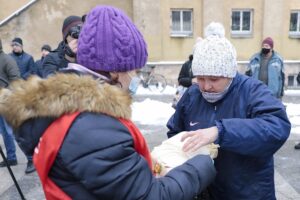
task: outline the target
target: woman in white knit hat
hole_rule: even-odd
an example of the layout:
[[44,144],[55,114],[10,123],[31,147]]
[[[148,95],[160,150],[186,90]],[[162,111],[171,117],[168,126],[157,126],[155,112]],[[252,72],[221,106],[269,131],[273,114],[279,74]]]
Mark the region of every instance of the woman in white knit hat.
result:
[[218,173],[214,182],[208,189],[211,199],[249,200],[258,199],[266,199],[271,200],[275,199],[273,154],[280,148],[289,136],[291,126],[282,103],[274,97],[263,83],[238,73],[237,72],[236,52],[234,46],[225,37],[224,27],[218,23],[210,23],[206,29],[205,38],[196,44],[192,66],[193,73],[197,78],[197,84],[192,85],[183,96],[177,105],[176,111],[167,124],[169,129],[167,137],[171,137],[180,132],[188,131],[182,138],[184,151],[195,151],[201,147],[212,142],[220,145],[219,154],[214,163]]

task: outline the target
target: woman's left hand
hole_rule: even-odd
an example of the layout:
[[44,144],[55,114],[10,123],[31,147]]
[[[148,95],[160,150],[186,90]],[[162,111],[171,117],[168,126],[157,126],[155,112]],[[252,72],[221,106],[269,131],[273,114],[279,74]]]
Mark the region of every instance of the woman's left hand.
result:
[[183,151],[187,152],[188,151],[194,152],[195,151],[201,147],[214,142],[218,137],[218,130],[216,126],[214,126],[209,128],[203,129],[199,129],[195,131],[191,131],[187,132],[182,136],[181,141],[185,141],[186,140],[185,144],[183,146]]

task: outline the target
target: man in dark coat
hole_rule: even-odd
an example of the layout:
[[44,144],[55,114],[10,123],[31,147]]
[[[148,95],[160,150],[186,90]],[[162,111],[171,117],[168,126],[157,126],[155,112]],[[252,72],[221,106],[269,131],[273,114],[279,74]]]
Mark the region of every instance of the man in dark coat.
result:
[[17,37],[13,39],[11,45],[12,49],[12,53],[8,54],[13,57],[15,61],[16,61],[20,71],[21,76],[23,79],[27,79],[31,74],[35,74],[34,64],[34,60],[32,56],[24,51],[23,48],[23,43],[22,39]]
[[[9,84],[9,82],[17,79],[20,77],[20,73],[17,65],[13,58],[3,52],[1,38],[0,40],[0,88],[7,87]],[[4,142],[6,150],[7,156],[7,163],[11,166],[17,165],[16,148],[15,146],[13,133],[11,127],[7,124],[5,119],[1,116],[0,117],[0,128],[1,132]],[[7,165],[6,164],[3,160],[0,164],[0,167],[4,167]]]
[[[297,76],[297,81],[299,85],[300,83],[300,71]],[[296,149],[300,149],[300,142],[297,144],[296,144],[294,148]]]
[[42,46],[41,51],[42,56],[40,60],[38,60],[35,62],[35,66],[36,74],[41,77],[42,77],[43,68],[42,67],[44,60],[45,57],[51,52],[51,48],[50,45],[46,44]]
[[[4,53],[2,49],[2,43],[0,39],[0,88],[3,88],[8,86],[10,82],[20,78],[20,72],[18,67],[17,64],[14,59],[10,56]],[[6,147],[7,157],[8,164],[11,166],[17,165],[16,149],[14,141],[14,137],[12,129],[6,122],[6,121],[1,115],[0,118],[0,123],[1,133],[3,137],[5,146]],[[28,161],[27,166],[25,173],[30,173],[34,171],[35,171],[35,169],[32,162],[32,156],[27,156]],[[6,163],[2,161],[0,164],[0,167],[5,167]]]
[[183,85],[182,86],[187,88],[191,86],[192,84],[193,75],[191,66],[192,66],[193,57],[192,53],[189,57],[189,60],[185,62],[182,66],[181,70],[179,74],[178,81],[179,85]]
[[59,43],[59,46],[53,51],[48,55],[45,58],[42,67],[43,68],[42,77],[46,77],[53,74],[63,68],[67,67],[68,63],[75,63],[76,59],[77,45],[77,41],[81,28],[83,21],[82,23],[82,18],[78,16],[68,16],[64,21],[62,29],[63,41]]

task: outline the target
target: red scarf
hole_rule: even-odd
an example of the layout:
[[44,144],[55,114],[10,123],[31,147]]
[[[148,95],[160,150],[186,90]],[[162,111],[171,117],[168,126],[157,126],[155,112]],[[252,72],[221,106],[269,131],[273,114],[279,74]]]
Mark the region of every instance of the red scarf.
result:
[[[71,200],[71,198],[62,190],[50,179],[48,175],[51,168],[54,162],[62,144],[65,137],[71,125],[76,118],[81,112],[76,112],[72,114],[64,115],[53,122],[47,129],[41,138],[39,143],[35,150],[33,159],[36,169],[41,181],[45,195],[47,200]],[[122,119],[118,119],[122,124],[127,127],[133,138],[135,150],[142,156],[143,156],[148,163],[151,170],[152,166],[151,157],[147,145],[144,138],[140,132],[134,124],[130,120]]]

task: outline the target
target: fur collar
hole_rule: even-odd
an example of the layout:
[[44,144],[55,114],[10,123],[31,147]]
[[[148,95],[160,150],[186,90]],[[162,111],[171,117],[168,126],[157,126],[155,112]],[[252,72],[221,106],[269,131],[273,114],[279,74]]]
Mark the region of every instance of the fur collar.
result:
[[29,80],[18,80],[12,83],[8,89],[3,88],[0,92],[0,113],[14,128],[18,128],[22,123],[31,118],[46,117],[58,117],[65,113],[71,113],[75,111],[83,112],[84,111],[102,113],[116,117],[130,119],[131,115],[131,107],[132,98],[128,93],[115,86],[100,82],[88,76],[80,76],[73,74],[57,74],[46,79],[42,79],[36,76],[32,76]]

